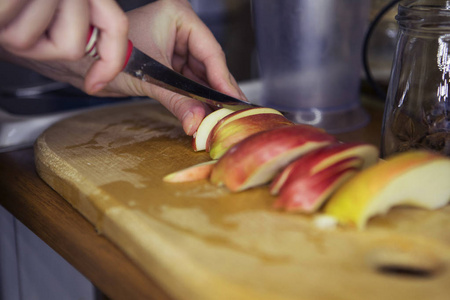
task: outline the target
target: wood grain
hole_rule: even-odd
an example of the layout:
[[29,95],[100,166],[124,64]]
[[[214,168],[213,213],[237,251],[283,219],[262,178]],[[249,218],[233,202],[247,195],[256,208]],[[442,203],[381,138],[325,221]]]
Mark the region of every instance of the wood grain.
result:
[[[208,159],[207,153],[194,153],[178,122],[159,105],[151,102],[142,102],[99,110],[68,119],[47,130],[36,143],[36,163],[40,176],[88,219],[103,234],[112,241],[148,275],[156,280],[168,294],[177,299],[389,299],[448,299],[450,277],[450,207],[435,211],[406,208],[395,209],[388,214],[371,220],[367,230],[361,233],[352,228],[321,229],[315,226],[315,216],[288,214],[272,209],[273,199],[265,186],[236,194],[213,186],[206,181],[179,185],[163,183],[161,179],[167,173]],[[373,139],[378,127],[371,125],[358,133],[340,137],[359,140]]]
[[32,148],[13,152],[0,154],[0,203],[18,219],[90,280],[110,299],[150,299],[167,300],[172,299],[150,278],[127,257],[124,253],[108,240],[96,232],[94,227],[67,202],[38,177],[34,165],[34,154]]

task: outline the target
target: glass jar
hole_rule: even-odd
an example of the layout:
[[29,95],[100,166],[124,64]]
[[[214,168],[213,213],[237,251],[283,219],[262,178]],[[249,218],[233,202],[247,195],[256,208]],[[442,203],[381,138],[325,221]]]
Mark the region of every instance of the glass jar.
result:
[[385,108],[382,132],[381,149],[382,157],[386,157],[394,153],[414,149],[429,149],[450,156],[450,108],[449,101],[450,57],[449,49],[450,41],[450,1],[438,0],[410,0],[401,2],[398,7],[398,13],[396,17],[399,25],[399,31],[396,51],[392,68]]

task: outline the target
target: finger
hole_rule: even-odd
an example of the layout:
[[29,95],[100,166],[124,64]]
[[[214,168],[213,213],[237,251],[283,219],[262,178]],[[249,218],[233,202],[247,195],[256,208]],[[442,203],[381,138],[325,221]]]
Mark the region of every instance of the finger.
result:
[[177,44],[174,50],[176,55],[180,57],[175,61],[178,65],[179,69],[184,57],[191,72],[200,78],[204,78],[212,88],[229,95],[240,99],[247,100],[245,96],[230,73],[227,66],[225,55],[220,45],[205,24],[196,17],[193,19],[182,21],[188,24],[178,34]]
[[199,71],[195,68],[191,68],[188,63],[177,63],[179,57],[177,56],[172,57],[173,65],[177,64],[177,65],[176,69],[175,66],[173,69],[188,78],[192,80],[207,86],[209,86],[209,84],[206,77],[206,69],[205,71],[203,65],[199,65],[198,68],[203,70],[204,71]]
[[183,68],[186,66],[187,62],[187,56],[185,55],[179,55],[178,53],[174,53],[171,60],[171,67],[177,72],[182,73]]
[[43,60],[66,60],[73,61],[81,59],[84,55],[87,36],[89,25],[89,6],[86,0],[80,0],[76,1],[68,0],[62,0],[59,4],[57,10],[51,23],[47,29],[46,34],[41,37],[32,48],[22,55],[32,58]]
[[100,31],[100,35],[96,45],[100,59],[94,63],[86,75],[85,88],[88,93],[94,93],[102,89],[110,81],[115,78],[122,69],[125,59],[127,47],[128,24],[128,20],[125,14],[115,1],[105,0],[90,0],[91,10],[91,21],[93,26],[97,27]]
[[249,101],[247,97],[242,90],[238,84],[236,80],[232,74],[230,73],[229,72],[230,78],[230,80],[232,84],[236,89],[238,92],[240,96],[239,98],[245,101]]
[[21,11],[25,9],[25,7],[28,3],[28,1],[26,0],[3,0],[1,1],[0,2],[0,28],[4,27],[20,14]]
[[157,86],[149,84],[144,84],[143,88],[148,96],[159,101],[164,106],[175,116],[181,121],[184,130],[187,135],[193,135],[196,131],[201,121],[210,110],[207,106],[200,101],[177,94]]
[[70,60],[73,61],[81,59],[85,54],[85,47],[90,24],[89,15],[89,4],[87,0],[79,0],[75,1],[71,0],[62,0],[58,8],[58,12],[55,17],[48,31],[48,40],[45,45],[45,49],[49,55],[54,59]]
[[[216,56],[208,58],[203,62],[201,62],[191,55],[188,59],[188,63],[182,67],[182,73],[193,80],[207,85],[219,91],[234,97],[247,101],[247,98],[240,88],[235,79],[229,71],[225,59],[221,52],[216,54]],[[205,66],[207,63],[209,66]]]
[[230,72],[226,64],[225,56],[221,54],[217,54],[209,57],[204,60],[203,63],[205,66],[208,81],[212,88],[234,97],[247,101],[246,97],[238,85],[236,81]]
[[212,63],[212,66],[208,68],[202,63],[192,57],[189,58],[189,63],[178,67],[181,68],[180,73],[189,78],[204,85],[208,86],[216,90],[242,100],[247,101],[249,100],[247,98],[240,88],[237,82],[230,72],[229,72],[227,67],[223,68],[218,68],[219,73],[217,73],[211,69],[216,67],[221,63]]
[[[51,23],[56,11],[58,4],[58,0],[35,0],[28,4],[20,14],[9,23],[7,27],[2,29],[0,33],[0,41],[6,49],[11,50],[20,55],[30,57],[33,53],[33,49],[41,38],[45,38],[45,32]],[[40,58],[38,56],[30,58]],[[45,10],[41,8],[45,6]]]

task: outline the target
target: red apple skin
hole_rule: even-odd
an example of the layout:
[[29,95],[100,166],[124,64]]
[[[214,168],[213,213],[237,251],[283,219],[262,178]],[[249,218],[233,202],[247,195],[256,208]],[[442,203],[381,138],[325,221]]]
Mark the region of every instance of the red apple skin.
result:
[[301,176],[296,178],[294,172],[290,180],[281,188],[279,196],[274,205],[275,208],[280,208],[289,211],[296,211],[306,213],[312,213],[317,211],[331,195],[335,191],[345,182],[358,172],[363,164],[362,159],[355,157],[351,157],[340,161],[320,171],[308,176]]
[[230,191],[239,191],[269,182],[279,170],[296,158],[312,150],[338,142],[336,138],[320,129],[308,125],[298,124],[296,125],[286,126],[257,133],[246,138],[226,152],[218,161],[213,169],[210,180],[213,184],[220,185],[225,185]]
[[264,107],[257,107],[255,108],[250,108],[237,111],[226,116],[219,121],[212,129],[207,139],[206,144],[206,152],[210,152],[211,148],[211,143],[213,139],[214,141],[214,136],[220,131],[222,127],[226,126],[227,124],[235,121],[241,118],[245,118],[253,115],[264,114],[270,114],[283,115],[279,111],[270,108]]
[[[282,172],[280,172],[272,182],[270,188],[270,193],[276,196],[283,185],[293,177],[295,181],[300,177],[305,176],[309,176],[337,162],[354,156],[361,158],[363,162],[362,169],[364,169],[376,163],[379,157],[379,149],[373,145],[367,143],[353,142],[351,143],[337,143],[312,151],[289,164]],[[295,176],[291,176],[291,174],[295,174]]]
[[294,125],[294,123],[288,120],[288,119],[281,115],[269,113],[270,114],[259,114],[247,116],[233,121],[223,126],[217,131],[215,132],[210,141],[209,146],[211,159],[219,159],[228,149],[244,139],[254,134],[259,132],[284,126]]
[[196,153],[198,151],[196,145],[195,138],[194,136],[191,140],[191,146]]

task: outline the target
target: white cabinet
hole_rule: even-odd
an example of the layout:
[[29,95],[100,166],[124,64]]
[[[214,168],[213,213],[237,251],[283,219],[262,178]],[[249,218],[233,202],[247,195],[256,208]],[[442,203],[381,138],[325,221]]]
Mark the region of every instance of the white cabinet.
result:
[[16,219],[0,205],[0,299],[11,300],[45,300],[53,299],[96,300],[96,290],[92,283],[87,279],[32,232]]

